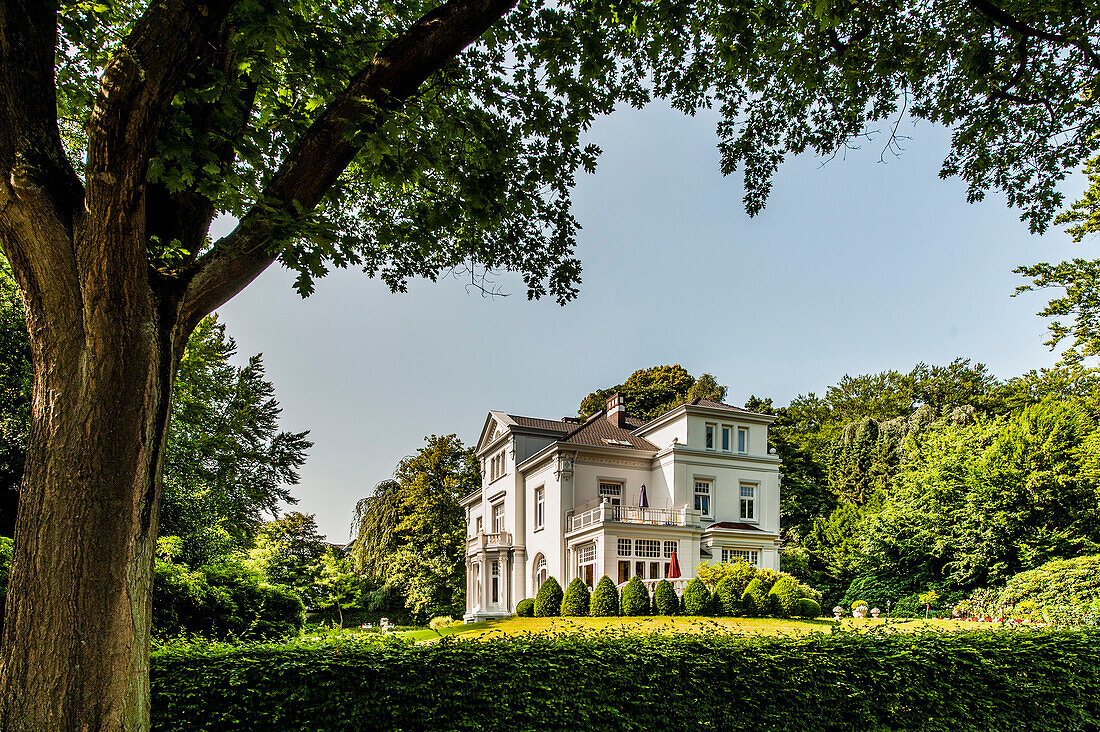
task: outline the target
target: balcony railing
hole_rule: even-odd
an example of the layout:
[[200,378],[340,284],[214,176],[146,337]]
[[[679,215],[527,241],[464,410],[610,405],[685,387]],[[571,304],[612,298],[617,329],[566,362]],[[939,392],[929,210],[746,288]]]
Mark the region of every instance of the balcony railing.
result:
[[467,552],[472,553],[484,548],[501,547],[512,546],[512,535],[506,531],[488,533],[483,532],[467,538]]
[[614,505],[607,503],[601,503],[595,507],[570,514],[568,526],[570,531],[574,531],[598,524],[609,523],[622,523],[673,526],[699,526],[699,512],[689,509],[686,505],[679,508],[669,509]]
[[[689,577],[679,577],[681,578],[668,579],[678,596],[682,596],[683,592],[687,585],[693,578]],[[653,593],[657,584],[663,580],[660,579],[643,579],[642,582],[652,597]],[[617,586],[620,591],[625,587],[626,583],[621,583]]]

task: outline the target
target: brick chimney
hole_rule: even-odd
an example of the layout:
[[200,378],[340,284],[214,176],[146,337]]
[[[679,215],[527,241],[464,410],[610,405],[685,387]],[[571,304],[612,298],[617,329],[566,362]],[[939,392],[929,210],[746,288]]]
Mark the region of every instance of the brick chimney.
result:
[[607,399],[606,406],[606,416],[608,421],[619,427],[625,427],[626,412],[623,398],[620,394],[616,393]]

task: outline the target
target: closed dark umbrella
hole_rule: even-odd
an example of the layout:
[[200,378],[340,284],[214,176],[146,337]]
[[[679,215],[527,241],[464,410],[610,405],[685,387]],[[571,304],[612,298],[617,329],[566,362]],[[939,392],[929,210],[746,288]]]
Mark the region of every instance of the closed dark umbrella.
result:
[[640,490],[638,506],[642,508],[648,508],[648,501],[646,492],[646,488],[643,483]]
[[678,578],[681,576],[681,572],[677,558],[676,550],[674,548],[670,559],[667,577],[671,579]]

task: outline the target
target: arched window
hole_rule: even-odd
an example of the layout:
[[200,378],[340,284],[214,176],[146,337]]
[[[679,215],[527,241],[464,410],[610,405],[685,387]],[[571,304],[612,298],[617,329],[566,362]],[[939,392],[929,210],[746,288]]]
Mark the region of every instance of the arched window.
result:
[[534,563],[534,590],[536,594],[548,577],[548,564],[545,556],[540,553],[536,557]]

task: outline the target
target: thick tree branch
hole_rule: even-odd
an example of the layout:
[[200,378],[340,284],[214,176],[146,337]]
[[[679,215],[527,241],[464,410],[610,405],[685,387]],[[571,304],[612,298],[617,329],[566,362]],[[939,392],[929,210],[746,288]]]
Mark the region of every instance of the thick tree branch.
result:
[[195,323],[235,295],[276,260],[277,219],[296,220],[314,208],[354,158],[367,135],[380,127],[387,114],[415,93],[422,83],[472,43],[514,6],[517,0],[452,0],[424,16],[385,46],[330,104],[294,146],[266,186],[262,198],[230,234],[222,239],[198,262],[184,300],[184,321]]
[[[88,146],[86,207],[93,221],[116,221],[124,226],[140,209],[149,162],[161,124],[174,97],[202,54],[203,46],[215,37],[237,0],[160,0],[151,4],[104,69],[88,123]],[[144,270],[145,256],[144,236],[133,236],[129,251],[119,253],[117,258],[130,271]]]
[[1089,64],[1100,71],[1100,59],[1090,44],[1081,39],[1075,39],[1065,35],[1041,30],[1022,21],[993,4],[990,0],[967,0],[968,4],[988,19],[1023,36],[1038,38],[1061,45],[1071,45],[1079,49],[1086,58]]

